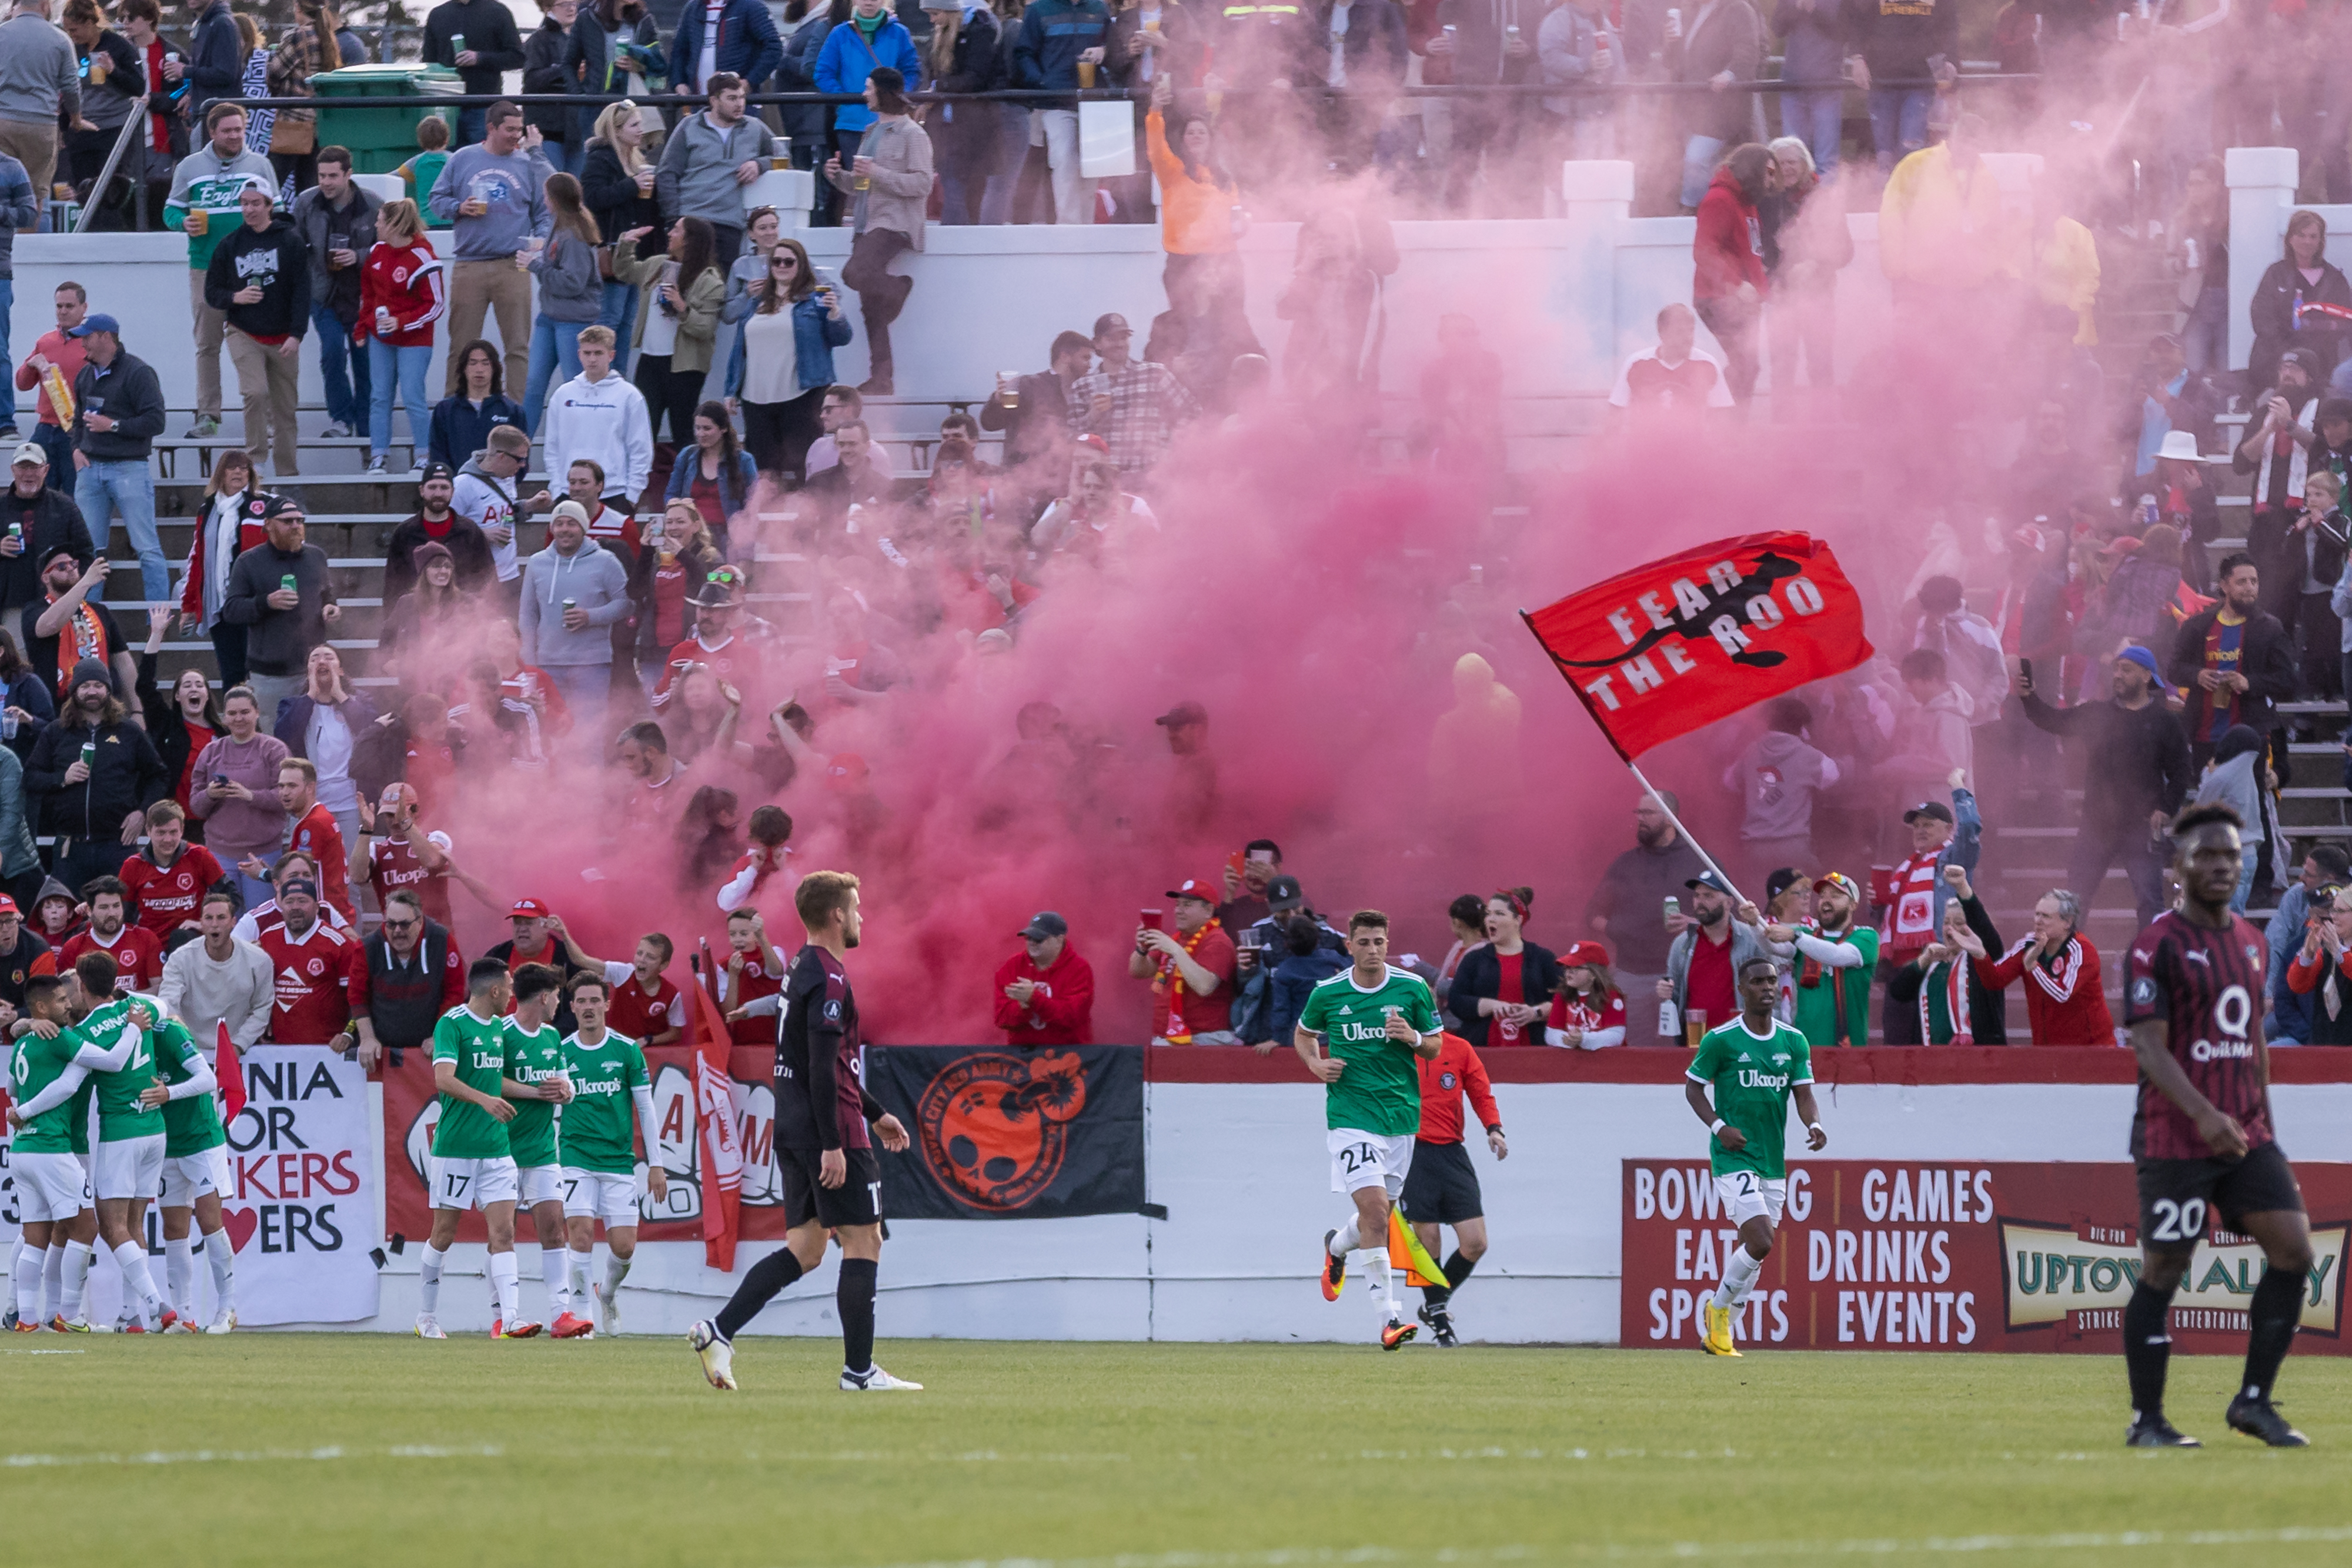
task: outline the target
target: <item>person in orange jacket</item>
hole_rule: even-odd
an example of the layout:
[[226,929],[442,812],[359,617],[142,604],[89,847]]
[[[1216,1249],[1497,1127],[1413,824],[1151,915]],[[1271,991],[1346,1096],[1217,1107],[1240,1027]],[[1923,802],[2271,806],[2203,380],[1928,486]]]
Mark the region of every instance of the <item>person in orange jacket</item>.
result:
[[1507,1145],[1488,1075],[1475,1050],[1465,1039],[1446,1031],[1436,1058],[1419,1061],[1422,1119],[1400,1203],[1423,1248],[1434,1258],[1439,1248],[1441,1225],[1454,1228],[1457,1249],[1444,1263],[1444,1284],[1423,1287],[1424,1301],[1417,1314],[1441,1347],[1458,1343],[1450,1315],[1450,1296],[1466,1281],[1488,1246],[1479,1184],[1464,1144],[1463,1098],[1466,1094],[1486,1132],[1488,1147],[1498,1161],[1507,1156]]

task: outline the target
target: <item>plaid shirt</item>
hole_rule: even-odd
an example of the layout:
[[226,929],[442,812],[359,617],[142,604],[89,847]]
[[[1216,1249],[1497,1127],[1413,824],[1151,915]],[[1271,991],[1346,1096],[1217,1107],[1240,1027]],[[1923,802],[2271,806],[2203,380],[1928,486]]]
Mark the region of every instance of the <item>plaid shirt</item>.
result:
[[[1164,365],[1133,360],[1118,371],[1097,371],[1079,378],[1069,393],[1073,428],[1104,438],[1123,475],[1147,474],[1167,452],[1178,423],[1199,413],[1196,401]],[[1094,398],[1107,394],[1112,402],[1107,415],[1097,416],[1091,409]]]
[[[308,78],[326,70],[318,28],[299,20],[289,28],[269,57],[265,78],[270,97],[314,96]],[[290,122],[315,119],[314,110],[289,110],[278,112]]]

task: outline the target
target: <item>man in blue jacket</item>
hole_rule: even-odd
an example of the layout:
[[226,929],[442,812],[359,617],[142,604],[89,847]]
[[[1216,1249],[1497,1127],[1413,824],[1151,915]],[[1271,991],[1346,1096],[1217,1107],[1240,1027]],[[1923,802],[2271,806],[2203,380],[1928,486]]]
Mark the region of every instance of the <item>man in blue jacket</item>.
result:
[[[1013,56],[1017,87],[1077,91],[1084,84],[1082,73],[1098,85],[1110,86],[1109,77],[1124,68],[1124,50],[1103,0],[1035,0],[1024,15]],[[1090,224],[1094,218],[1095,182],[1081,177],[1077,113],[1075,99],[1068,106],[1039,110],[1051,170],[1057,224]]]
[[681,90],[708,95],[708,78],[721,71],[741,77],[750,91],[758,93],[783,61],[783,45],[770,11],[761,0],[724,0],[719,12],[715,42],[704,47],[708,5],[689,1],[680,14],[671,50],[672,83]]
[[[816,90],[829,94],[861,94],[872,71],[881,66],[895,68],[908,83],[922,80],[922,65],[908,28],[891,16],[883,0],[854,0],[850,17],[826,33],[815,71]],[[856,104],[836,108],[832,143],[845,168],[853,164],[865,133],[877,118],[872,110]]]
[[212,101],[239,98],[247,55],[228,0],[214,0],[203,9],[193,30],[185,75],[190,83],[189,113],[195,121],[202,122]]

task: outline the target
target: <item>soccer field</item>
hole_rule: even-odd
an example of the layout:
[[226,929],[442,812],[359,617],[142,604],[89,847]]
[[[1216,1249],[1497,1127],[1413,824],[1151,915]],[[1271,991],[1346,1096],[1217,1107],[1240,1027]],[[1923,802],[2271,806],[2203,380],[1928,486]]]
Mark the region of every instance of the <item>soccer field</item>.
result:
[[2271,1542],[2323,1563],[2352,1552],[2343,1499],[2352,1477],[2352,1365],[2330,1357],[2291,1360],[2282,1385],[2313,1449],[2274,1454],[2221,1427],[2235,1361],[2176,1358],[2172,1415],[2206,1452],[2126,1452],[2121,1368],[2110,1358],[1761,1354],[1727,1363],[1689,1354],[1538,1350],[884,1342],[885,1364],[930,1386],[922,1395],[859,1397],[835,1391],[837,1343],[751,1338],[738,1345],[739,1396],[711,1392],[682,1342],[643,1338],[574,1343],[247,1334],[226,1341],[39,1338],[0,1344],[0,1408],[6,1417],[0,1516],[11,1562],[76,1564],[149,1555],[202,1563],[885,1564],[1128,1558],[1140,1564],[1560,1561],[1881,1556],[2018,1563],[2188,1563]]

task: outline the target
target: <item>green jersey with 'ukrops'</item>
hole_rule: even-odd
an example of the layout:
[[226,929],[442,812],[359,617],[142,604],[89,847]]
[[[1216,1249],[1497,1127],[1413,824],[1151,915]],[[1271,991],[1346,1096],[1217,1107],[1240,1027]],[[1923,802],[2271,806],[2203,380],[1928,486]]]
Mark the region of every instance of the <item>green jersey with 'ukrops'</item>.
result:
[[[68,1030],[47,1039],[29,1030],[14,1041],[10,1070],[13,1101],[21,1106],[52,1084],[71,1061],[80,1042]],[[15,1153],[72,1154],[71,1120],[77,1110],[87,1114],[87,1103],[79,1092],[63,1103],[29,1120],[14,1133],[10,1146]]]
[[[528,1033],[510,1017],[504,1020],[509,1038],[507,1076],[534,1087],[543,1081],[562,1076],[568,1069],[561,1033],[551,1025],[541,1025],[535,1033]],[[515,1115],[506,1128],[511,1154],[520,1167],[549,1166],[560,1164],[555,1102],[518,1098]]]
[[[168,1101],[162,1109],[166,1136],[165,1157],[176,1158],[197,1154],[226,1144],[226,1134],[215,1093],[207,1092]],[[165,1017],[153,1034],[157,1067],[168,1084],[174,1087],[194,1076],[203,1061],[201,1051],[185,1028],[175,1019]]]
[[1406,970],[1389,966],[1381,984],[1367,990],[1358,984],[1353,966],[1316,985],[1300,1016],[1298,1026],[1325,1038],[1328,1054],[1348,1063],[1339,1079],[1327,1085],[1327,1125],[1389,1136],[1410,1136],[1418,1133],[1421,1118],[1420,1081],[1412,1044],[1387,1036],[1388,1009],[1393,1009],[1421,1034],[1433,1033],[1440,1028],[1433,998],[1426,983]]
[[[483,1019],[465,1004],[446,1012],[435,1026],[433,1061],[456,1062],[458,1082],[492,1098],[502,1097],[509,1035],[503,1018]],[[511,1153],[507,1127],[473,1102],[443,1093],[431,1152],[438,1158],[477,1159],[506,1157]]]
[[[165,1134],[165,1124],[161,1107],[142,1104],[139,1096],[157,1082],[153,1031],[142,1030],[121,1071],[94,1073],[101,1141],[109,1143]],[[128,1024],[131,1000],[119,997],[91,1010],[71,1032],[101,1050],[111,1050]]]
[[[562,1042],[571,1078],[574,1097],[562,1107],[561,1143],[565,1166],[615,1175],[634,1174],[635,1162],[634,1092],[650,1089],[650,1079],[640,1045],[625,1036],[609,1030],[593,1047],[583,1043],[576,1033]],[[644,1129],[651,1154],[655,1129]]]
[[1775,1019],[1762,1037],[1749,1032],[1739,1018],[1706,1034],[1686,1074],[1690,1080],[1711,1087],[1716,1116],[1744,1134],[1744,1146],[1736,1152],[1726,1148],[1719,1138],[1710,1138],[1712,1170],[1717,1175],[1746,1169],[1769,1180],[1785,1177],[1785,1133],[1792,1089],[1813,1082],[1805,1036],[1788,1023]]

